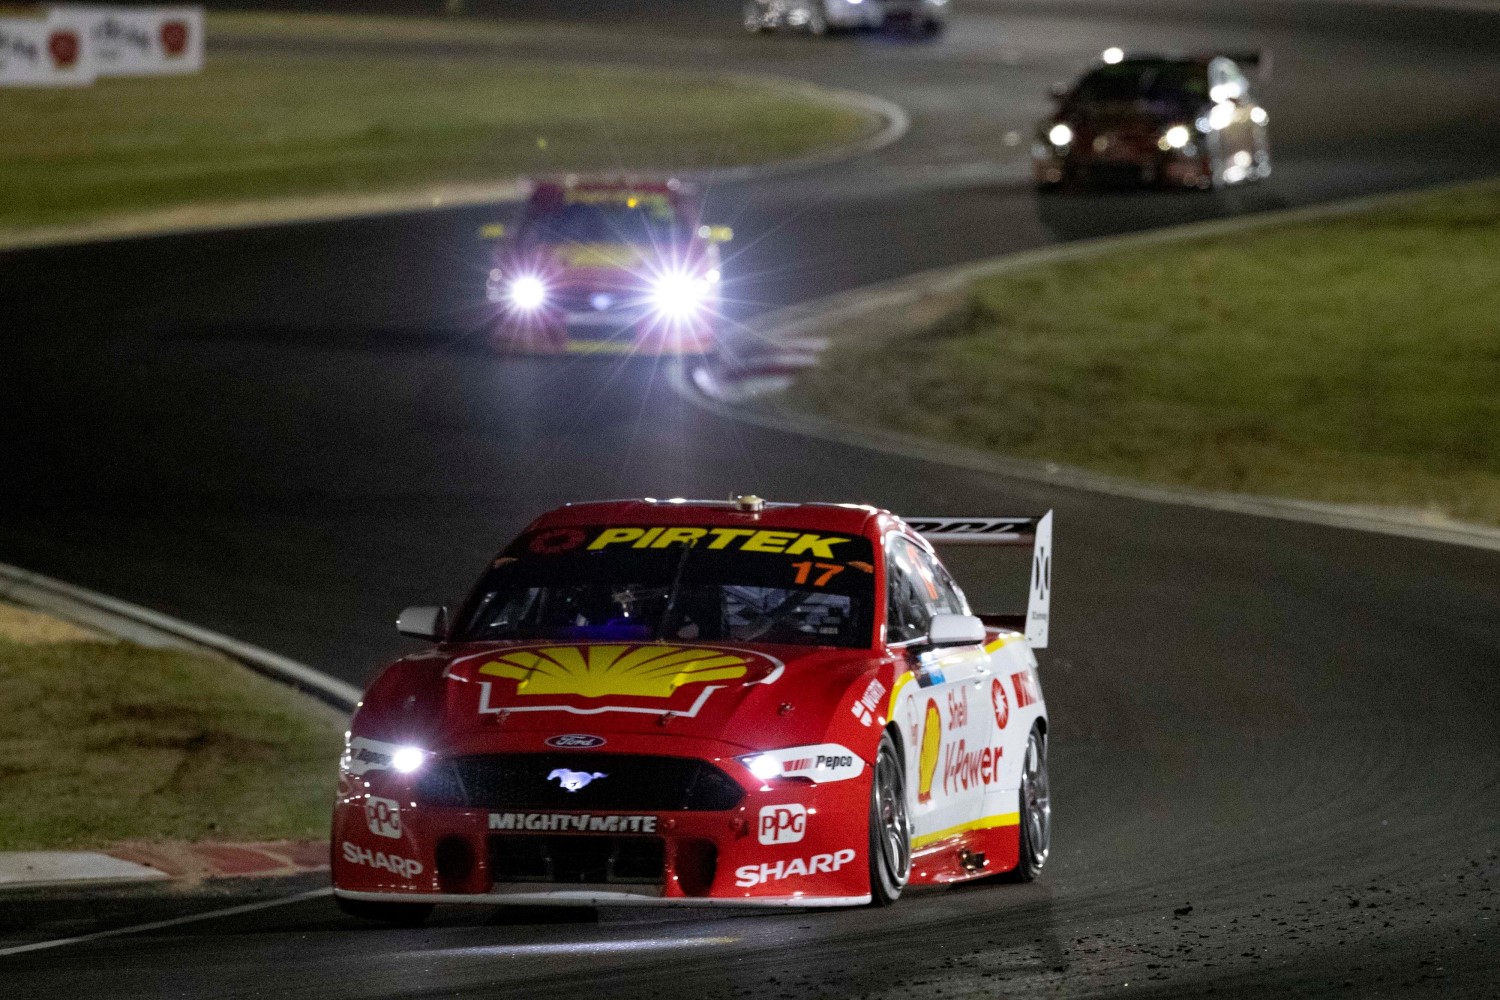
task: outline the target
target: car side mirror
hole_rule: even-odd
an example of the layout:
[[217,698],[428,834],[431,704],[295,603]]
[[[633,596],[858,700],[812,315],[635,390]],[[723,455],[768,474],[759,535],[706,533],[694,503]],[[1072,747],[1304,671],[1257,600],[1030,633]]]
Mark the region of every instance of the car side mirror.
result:
[[932,646],[946,646],[980,644],[985,641],[986,633],[983,621],[977,616],[957,614],[941,613],[933,616],[930,622],[928,634],[928,643]]
[[447,608],[440,606],[419,606],[407,608],[400,613],[397,620],[397,630],[399,634],[413,638],[437,641],[443,639],[447,631]]

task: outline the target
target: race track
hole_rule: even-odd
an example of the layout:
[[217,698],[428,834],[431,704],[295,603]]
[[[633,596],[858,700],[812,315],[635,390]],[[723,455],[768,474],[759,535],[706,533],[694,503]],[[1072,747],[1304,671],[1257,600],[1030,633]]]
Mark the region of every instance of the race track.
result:
[[[533,914],[444,913],[425,931],[370,930],[340,917],[326,898],[179,928],[0,958],[6,994],[23,997],[633,997],[1250,996],[1495,996],[1500,957],[1500,554],[1041,487],[733,423],[683,401],[657,362],[494,359],[476,341],[476,226],[497,211],[460,211],[0,255],[0,469],[0,559],[228,632],[358,683],[400,648],[390,624],[402,605],[457,598],[494,550],[538,511],[567,500],[633,495],[862,500],[912,514],[1058,512],[1054,643],[1041,668],[1053,721],[1054,857],[1040,882],[911,895],[892,911],[734,916],[610,914],[543,923]],[[1490,174],[1500,160],[1500,16],[1337,3],[961,2],[952,30],[940,41],[744,39],[727,11],[682,4],[630,5],[613,46],[572,53],[575,58],[715,66],[793,76],[881,95],[909,109],[914,127],[901,142],[855,163],[717,188],[713,204],[737,232],[730,272],[740,316],[932,267],[1064,240]],[[1088,195],[1037,200],[1016,170],[1051,81],[1069,77],[1105,46],[1273,48],[1276,66],[1262,96],[1271,110],[1277,174],[1265,187],[1222,196]],[[172,916],[203,899],[31,897],[0,903],[0,944]],[[1003,596],[1010,577],[972,556],[957,567],[976,604]]]

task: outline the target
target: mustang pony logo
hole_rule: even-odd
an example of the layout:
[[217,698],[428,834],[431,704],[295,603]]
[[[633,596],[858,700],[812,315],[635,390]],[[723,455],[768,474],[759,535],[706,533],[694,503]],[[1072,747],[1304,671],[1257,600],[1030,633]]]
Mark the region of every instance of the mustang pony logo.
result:
[[585,787],[594,780],[606,777],[606,773],[600,772],[574,771],[565,768],[556,768],[548,776],[548,780],[557,780],[564,791],[575,792]]

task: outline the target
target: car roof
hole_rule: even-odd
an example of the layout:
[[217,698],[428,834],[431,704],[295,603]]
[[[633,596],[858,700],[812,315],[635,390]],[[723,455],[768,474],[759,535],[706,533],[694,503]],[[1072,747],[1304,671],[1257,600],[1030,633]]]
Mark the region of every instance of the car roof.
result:
[[764,529],[791,529],[828,532],[878,538],[886,522],[895,520],[887,512],[866,505],[821,503],[765,503],[757,510],[749,510],[740,502],[675,499],[665,500],[642,498],[569,504],[543,514],[528,526],[527,532],[557,526],[634,525],[754,526]]

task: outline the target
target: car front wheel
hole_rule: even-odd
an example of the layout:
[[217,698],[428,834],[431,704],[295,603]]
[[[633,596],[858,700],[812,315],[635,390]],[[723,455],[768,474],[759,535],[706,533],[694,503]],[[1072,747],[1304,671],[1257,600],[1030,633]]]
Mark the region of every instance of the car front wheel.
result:
[[911,869],[911,832],[905,785],[905,767],[892,735],[888,732],[883,734],[877,755],[872,782],[869,827],[870,876],[872,904],[876,906],[888,906],[898,899],[909,878]]

